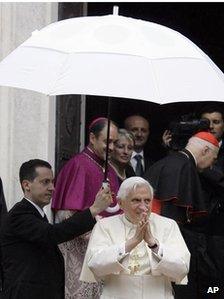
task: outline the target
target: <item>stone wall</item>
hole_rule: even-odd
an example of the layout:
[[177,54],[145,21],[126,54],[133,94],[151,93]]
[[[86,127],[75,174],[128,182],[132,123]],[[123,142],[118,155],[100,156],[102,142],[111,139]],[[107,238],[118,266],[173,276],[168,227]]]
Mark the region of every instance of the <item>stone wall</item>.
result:
[[[45,96],[34,92],[12,88],[0,87],[0,175],[2,179],[4,187],[4,191],[7,203],[8,209],[21,199],[22,193],[19,183],[18,173],[21,163],[29,159],[36,158],[44,159],[50,162],[54,168],[55,140],[55,98]],[[0,61],[14,49],[29,37],[34,30],[39,29],[57,20],[58,16],[58,3],[37,3],[0,3]]]

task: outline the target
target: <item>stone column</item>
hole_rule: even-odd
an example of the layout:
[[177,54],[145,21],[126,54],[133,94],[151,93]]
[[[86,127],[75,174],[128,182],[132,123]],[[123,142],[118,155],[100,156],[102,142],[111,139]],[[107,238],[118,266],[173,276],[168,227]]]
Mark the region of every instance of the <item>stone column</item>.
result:
[[[9,210],[23,196],[19,182],[18,174],[20,165],[25,161],[35,158],[39,158],[49,161],[54,168],[55,136],[55,98],[49,97],[33,92],[20,89],[0,87],[0,175],[2,179],[8,208]],[[58,3],[42,3],[0,3],[0,61],[14,49],[29,37],[34,30],[39,29],[53,22],[57,21],[57,11]]]

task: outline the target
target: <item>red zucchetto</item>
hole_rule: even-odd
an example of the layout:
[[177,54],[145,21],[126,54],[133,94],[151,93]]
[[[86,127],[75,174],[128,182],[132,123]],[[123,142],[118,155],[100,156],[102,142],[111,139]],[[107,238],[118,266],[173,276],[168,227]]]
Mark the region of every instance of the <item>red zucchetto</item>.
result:
[[200,131],[202,132],[199,132],[192,136],[206,141],[212,144],[217,147],[219,147],[219,143],[217,139],[216,139],[214,135],[209,132],[204,131]]

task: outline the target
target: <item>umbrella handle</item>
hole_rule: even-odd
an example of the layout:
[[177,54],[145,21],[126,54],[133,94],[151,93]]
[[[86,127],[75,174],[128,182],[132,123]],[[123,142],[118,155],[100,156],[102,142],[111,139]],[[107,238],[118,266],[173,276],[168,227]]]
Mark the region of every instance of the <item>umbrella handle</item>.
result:
[[[116,203],[116,205],[112,207],[110,207],[110,206],[105,209],[105,211],[111,214],[113,214],[119,211],[120,209],[120,207],[118,203]],[[109,187],[109,182],[107,181],[103,181],[102,186],[103,189],[108,189]]]
[[103,181],[102,186],[103,189],[109,189],[109,182],[107,181]]

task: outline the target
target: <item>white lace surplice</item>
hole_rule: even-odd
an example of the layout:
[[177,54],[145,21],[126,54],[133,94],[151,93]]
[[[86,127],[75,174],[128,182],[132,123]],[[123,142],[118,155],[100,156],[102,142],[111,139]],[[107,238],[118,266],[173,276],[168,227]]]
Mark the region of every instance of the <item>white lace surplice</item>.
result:
[[[59,247],[63,255],[65,263],[65,299],[99,299],[102,287],[101,288],[101,283],[96,283],[80,282],[79,278],[82,266],[88,243],[90,235],[90,232],[85,234],[70,241],[60,244]],[[56,222],[61,222],[69,217],[75,212],[71,211],[58,211],[56,215]]]

